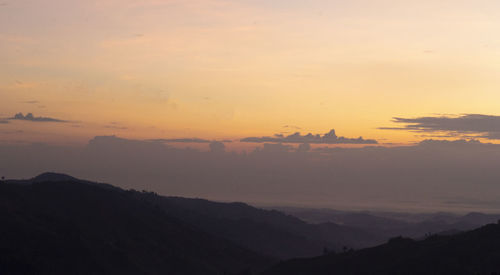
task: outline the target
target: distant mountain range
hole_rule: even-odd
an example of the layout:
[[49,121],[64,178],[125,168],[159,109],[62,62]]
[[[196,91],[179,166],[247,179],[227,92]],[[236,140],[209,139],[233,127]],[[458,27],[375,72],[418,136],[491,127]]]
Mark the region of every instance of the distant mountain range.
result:
[[[279,209],[288,212],[261,209],[242,203],[222,203],[199,199],[161,196],[152,192],[121,189],[108,184],[90,182],[62,174],[45,173],[29,180],[7,180],[0,183],[0,274],[257,274],[264,271],[268,274],[349,274],[351,265],[358,263],[368,266],[373,264],[370,257],[401,255],[401,262],[421,259],[425,264],[424,250],[455,242],[456,238],[470,234],[459,232],[489,222],[496,216],[477,213],[461,216],[439,214],[416,217],[410,215],[403,218],[387,214],[359,213],[322,210]],[[353,250],[382,244],[392,237],[401,235],[426,240],[416,241],[404,238],[394,238],[387,244],[370,249]],[[389,271],[400,267],[387,264],[380,258],[380,270]],[[364,269],[353,269],[354,274],[367,274]],[[492,237],[492,233],[484,234],[485,239]],[[428,238],[429,232],[440,234]],[[460,257],[469,257],[469,254],[456,254]],[[485,271],[472,266],[470,270]],[[290,258],[305,258],[285,262]],[[432,250],[429,255],[440,256]],[[476,233],[476,239],[484,235]],[[494,247],[485,246],[495,252]],[[302,219],[292,216],[293,212]],[[298,273],[288,273],[295,269]],[[489,255],[496,259],[496,254]]]
[[[328,209],[313,209],[293,207],[275,207],[274,209],[294,216],[313,224],[333,223],[368,232],[376,236],[380,244],[385,242],[390,238],[396,236],[401,236],[420,239],[429,234],[444,234],[452,232],[471,230],[489,223],[496,223],[500,218],[499,214],[470,213],[463,215],[442,212],[434,213],[411,213],[389,212],[365,211],[354,212],[350,211],[343,211]],[[363,243],[359,246],[350,246],[354,248],[365,248],[371,246]]]

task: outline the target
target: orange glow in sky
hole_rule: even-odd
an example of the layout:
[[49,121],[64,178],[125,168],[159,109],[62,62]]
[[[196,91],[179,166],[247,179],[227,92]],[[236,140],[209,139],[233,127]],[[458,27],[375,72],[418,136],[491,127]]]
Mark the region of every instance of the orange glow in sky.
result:
[[[227,0],[5,0],[0,6],[0,118],[8,119],[19,113],[64,120],[65,123],[18,121],[0,124],[0,143],[29,142],[83,144],[96,135],[116,135],[121,137],[142,139],[177,138],[229,139],[234,140],[250,136],[270,136],[280,132],[325,133],[334,128],[339,136],[372,138],[382,143],[414,143],[424,138],[413,132],[382,130],[378,128],[393,126],[392,117],[414,117],[438,114],[499,114],[500,88],[500,35],[500,1],[478,1],[412,1],[356,0],[352,1],[292,0],[263,1]],[[294,129],[284,129],[284,125],[294,125]]]

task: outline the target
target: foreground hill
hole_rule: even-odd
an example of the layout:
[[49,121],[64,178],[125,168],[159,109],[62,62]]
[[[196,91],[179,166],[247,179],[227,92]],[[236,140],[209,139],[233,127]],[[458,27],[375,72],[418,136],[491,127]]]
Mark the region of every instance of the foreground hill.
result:
[[388,243],[376,247],[336,254],[330,254],[315,258],[290,260],[279,264],[263,274],[268,275],[282,275],[335,274],[497,274],[500,270],[500,224],[490,224],[475,230],[450,236],[432,236],[420,241],[403,238],[393,238]]
[[106,185],[94,184],[74,179],[49,175],[45,175],[30,181],[0,182],[0,274],[238,274],[250,269],[257,270],[269,266],[272,260],[218,237],[213,236],[167,214],[162,210],[146,201],[138,199],[134,192],[126,191]]
[[[0,182],[0,274],[245,274],[262,271],[276,263],[275,258],[285,259],[320,255],[324,249],[342,251],[344,246],[357,248],[383,242],[376,232],[398,227],[402,222],[363,216],[349,216],[351,226],[328,223],[311,224],[279,211],[259,209],[242,203],[222,203],[204,200],[161,196],[150,192],[126,191],[110,185],[80,180],[66,175],[46,173],[32,179]],[[447,236],[433,236],[421,241],[394,237],[389,243],[372,248],[336,254],[330,253],[324,256],[285,261],[267,270],[266,274],[487,274],[500,268],[500,228],[496,225],[491,225],[466,233],[449,232]],[[482,221],[486,219],[483,215],[471,214],[465,217],[473,221]],[[370,221],[372,228],[360,229],[359,221]]]

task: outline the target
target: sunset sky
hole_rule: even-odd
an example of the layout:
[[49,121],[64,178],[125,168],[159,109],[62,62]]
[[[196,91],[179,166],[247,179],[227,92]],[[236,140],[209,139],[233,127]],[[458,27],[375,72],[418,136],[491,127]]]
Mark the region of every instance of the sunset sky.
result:
[[[97,135],[112,135],[132,139],[168,139],[195,138],[211,140],[236,140],[297,132],[323,135],[334,128],[338,137],[374,139],[380,144],[411,144],[438,134],[453,139],[474,136],[488,142],[499,143],[500,136],[500,60],[500,2],[493,0],[392,1],[376,0],[328,1],[266,0],[4,0],[0,2],[0,143],[15,143],[84,144]],[[412,118],[449,118],[453,125],[423,124],[428,120],[404,121]],[[454,123],[473,120],[474,128],[461,128]],[[485,128],[477,129],[478,121],[484,122]],[[416,128],[404,128],[410,124],[416,124]]]

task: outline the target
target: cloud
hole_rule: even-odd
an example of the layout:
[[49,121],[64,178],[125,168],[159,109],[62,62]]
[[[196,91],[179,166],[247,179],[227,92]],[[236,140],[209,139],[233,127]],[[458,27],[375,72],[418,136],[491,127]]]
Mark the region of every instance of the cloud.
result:
[[225,146],[223,142],[218,141],[214,141],[209,144],[210,151],[213,153],[224,153],[225,151]]
[[442,148],[450,147],[454,146],[456,147],[458,146],[462,148],[466,148],[466,146],[493,146],[499,147],[495,145],[490,143],[483,143],[478,140],[461,140],[463,139],[457,140],[441,140],[427,139],[418,143],[419,146],[436,146]]
[[151,141],[167,143],[212,143],[214,142],[229,143],[233,141],[229,140],[218,140],[220,141],[214,140],[210,140],[199,138],[173,138],[171,139],[159,139],[149,140]]
[[299,143],[322,144],[377,144],[378,142],[372,139],[363,139],[362,137],[356,138],[352,138],[338,137],[336,134],[334,128],[327,133],[323,135],[318,134],[314,135],[310,133],[306,135],[301,135],[299,132],[286,136],[282,134],[277,134],[272,137],[250,137],[244,138],[239,141],[243,142],[264,143],[266,142],[281,143]]
[[[264,143],[262,148],[261,151],[266,152],[292,152],[293,148],[292,146],[288,145],[279,144],[273,143]],[[256,151],[258,151],[257,148]]]
[[104,126],[104,128],[110,129],[121,130],[125,130],[129,128],[125,126],[122,126],[120,123],[116,122],[110,122],[109,124]]
[[5,124],[9,123],[8,120],[1,120],[0,118],[0,124]]
[[389,130],[403,130],[417,132],[432,133],[441,132],[447,133],[448,136],[458,136],[475,135],[471,137],[494,139],[500,139],[500,116],[477,114],[465,114],[456,116],[447,115],[409,118],[394,117],[392,122],[405,125],[402,127],[381,127],[378,129]]
[[103,127],[105,128],[110,129],[121,130],[125,130],[129,128],[124,126],[111,125],[107,125],[105,126]]
[[500,145],[462,140],[451,141],[428,140],[412,145],[386,147],[382,146],[345,147],[321,146],[308,149],[307,145],[302,146],[300,151],[294,144],[278,143],[258,144],[258,150],[241,152],[222,151],[222,144],[213,143],[211,152],[190,148],[180,148],[159,142],[125,139],[114,136],[102,136],[93,138],[85,147],[10,143],[0,144],[0,173],[11,178],[28,178],[45,171],[59,171],[82,178],[111,183],[125,188],[144,189],[175,196],[201,197],[224,201],[244,201],[265,204],[298,205],[321,207],[336,207],[373,209],[380,208],[442,210],[440,206],[457,211],[464,211],[461,205],[442,205],[447,201],[460,201],[469,210],[479,210],[477,205],[469,206],[466,201],[479,199],[490,201],[496,200],[495,212],[499,212],[500,180]]
[[155,139],[154,141],[160,142],[171,143],[209,143],[213,141],[197,138],[178,138],[176,139]]
[[301,130],[301,127],[300,127],[293,125],[284,125],[283,128],[287,128],[292,129]]
[[22,113],[18,113],[13,116],[13,117],[7,119],[12,120],[21,120],[35,122],[58,122],[62,123],[67,122],[69,121],[64,120],[47,117],[36,117],[31,113],[24,115]]
[[310,151],[311,147],[309,143],[303,143],[299,145],[297,149],[297,152],[305,152]]
[[39,101],[35,100],[31,100],[27,101],[23,101],[22,103],[31,104],[36,104],[41,103]]
[[13,134],[17,134],[24,133],[24,131],[22,130],[16,130],[12,131],[0,131],[0,134],[9,134],[7,135]]

